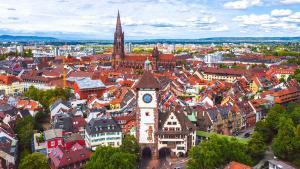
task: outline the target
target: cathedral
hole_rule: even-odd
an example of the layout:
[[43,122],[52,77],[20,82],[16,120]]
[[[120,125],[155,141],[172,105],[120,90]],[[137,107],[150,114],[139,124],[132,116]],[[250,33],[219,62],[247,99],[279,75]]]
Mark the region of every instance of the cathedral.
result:
[[116,29],[114,35],[114,41],[112,57],[115,59],[124,59],[125,55],[124,48],[124,32],[122,30],[121,22],[120,17],[119,10],[118,13],[117,18]]
[[163,152],[166,156],[166,151],[172,157],[176,157],[185,156],[190,148],[195,145],[196,141],[196,131],[194,125],[190,122],[185,114],[184,110],[177,108],[172,108],[165,110],[160,109],[159,97],[161,93],[160,88],[160,83],[158,79],[154,77],[150,70],[146,62],[145,65],[145,70],[143,75],[136,84],[135,87],[137,94],[136,98],[137,102],[136,116],[137,124],[136,137],[140,145],[141,151],[142,156],[148,153],[153,158],[160,158]]
[[168,70],[175,68],[176,64],[176,62],[175,58],[173,54],[164,54],[160,53],[157,47],[154,47],[152,54],[137,54],[125,53],[124,46],[124,31],[123,33],[120,16],[119,10],[118,12],[116,26],[114,37],[113,49],[112,56],[111,61],[112,59],[112,66],[117,69],[118,68],[125,68],[142,69],[144,68],[144,64],[146,60],[150,60],[153,70],[163,69]]

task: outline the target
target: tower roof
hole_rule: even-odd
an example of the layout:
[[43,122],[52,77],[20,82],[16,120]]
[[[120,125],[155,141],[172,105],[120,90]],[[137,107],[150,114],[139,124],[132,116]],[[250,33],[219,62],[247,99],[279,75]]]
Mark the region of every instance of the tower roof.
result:
[[160,89],[160,84],[157,78],[155,78],[151,72],[147,71],[145,71],[143,75],[139,80],[135,86],[136,89],[144,88],[144,89],[148,88],[146,89]]
[[118,12],[116,25],[116,32],[118,32],[122,33],[122,29],[120,16],[119,9]]

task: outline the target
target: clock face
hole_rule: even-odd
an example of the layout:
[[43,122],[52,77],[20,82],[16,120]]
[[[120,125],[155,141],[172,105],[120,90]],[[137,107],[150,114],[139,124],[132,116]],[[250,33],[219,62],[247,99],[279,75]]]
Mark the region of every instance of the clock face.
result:
[[147,94],[143,95],[143,101],[146,103],[150,103],[152,100],[152,96],[150,94]]

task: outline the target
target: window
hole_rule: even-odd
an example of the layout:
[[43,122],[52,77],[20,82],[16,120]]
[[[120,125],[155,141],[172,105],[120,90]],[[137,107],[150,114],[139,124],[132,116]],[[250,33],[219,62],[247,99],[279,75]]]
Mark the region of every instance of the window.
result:
[[61,145],[62,144],[61,140],[58,140],[58,145]]
[[173,122],[173,125],[177,125],[177,122]]
[[54,146],[55,145],[55,141],[51,141],[51,146]]
[[145,112],[146,117],[147,116],[150,116],[149,112]]
[[169,122],[166,124],[170,125],[173,123]]
[[177,147],[177,150],[184,150],[184,147]]

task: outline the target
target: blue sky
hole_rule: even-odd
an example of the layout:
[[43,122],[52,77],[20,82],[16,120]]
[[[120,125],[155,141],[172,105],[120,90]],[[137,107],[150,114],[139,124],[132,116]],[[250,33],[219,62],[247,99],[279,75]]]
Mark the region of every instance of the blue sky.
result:
[[123,28],[125,32],[125,39],[177,38],[181,38],[190,39],[212,37],[251,36],[259,37],[266,36],[272,37],[277,36],[300,36],[300,0],[46,0],[0,0],[0,34],[50,36],[62,39],[112,39],[115,26],[117,12],[118,8],[120,11]]

